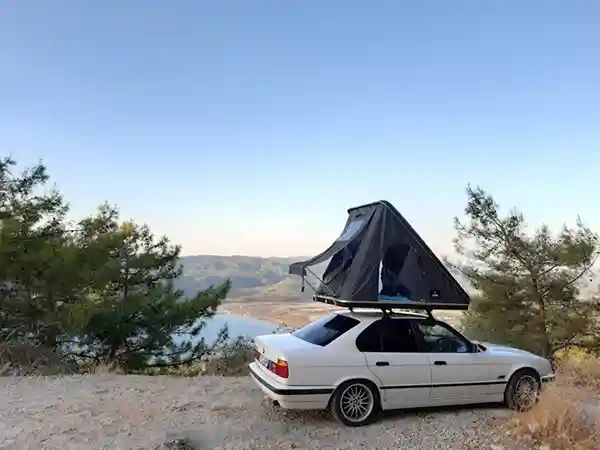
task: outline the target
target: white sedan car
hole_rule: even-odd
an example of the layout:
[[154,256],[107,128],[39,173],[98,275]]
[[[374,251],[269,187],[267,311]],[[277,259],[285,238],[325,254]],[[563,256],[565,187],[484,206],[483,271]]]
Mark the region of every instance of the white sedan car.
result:
[[344,310],[328,315],[290,334],[274,334],[255,337],[255,359],[250,365],[251,376],[266,395],[282,407],[292,409],[330,409],[336,419],[349,426],[359,426],[371,422],[380,410],[467,404],[503,402],[510,408],[521,410],[533,407],[543,383],[554,379],[553,368],[547,359],[517,349],[470,341],[446,323],[425,315],[406,313],[363,312]]

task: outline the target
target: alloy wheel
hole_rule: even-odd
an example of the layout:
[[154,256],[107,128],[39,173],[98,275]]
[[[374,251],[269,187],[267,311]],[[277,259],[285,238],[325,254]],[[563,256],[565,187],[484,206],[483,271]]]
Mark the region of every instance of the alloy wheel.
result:
[[522,375],[517,382],[514,389],[514,401],[515,409],[522,411],[528,410],[536,404],[539,394],[539,383],[532,375]]
[[366,386],[360,383],[356,383],[348,386],[344,389],[340,396],[340,411],[346,420],[353,422],[361,422],[371,415],[375,406],[375,400],[372,391]]

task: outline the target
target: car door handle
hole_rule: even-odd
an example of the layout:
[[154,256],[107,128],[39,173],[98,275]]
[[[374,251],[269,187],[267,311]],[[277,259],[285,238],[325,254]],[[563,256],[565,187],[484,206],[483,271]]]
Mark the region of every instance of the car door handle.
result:
[[376,364],[376,366],[388,366],[390,365],[388,361],[377,361]]
[[436,361],[435,360],[434,365],[439,366],[447,365],[446,361]]

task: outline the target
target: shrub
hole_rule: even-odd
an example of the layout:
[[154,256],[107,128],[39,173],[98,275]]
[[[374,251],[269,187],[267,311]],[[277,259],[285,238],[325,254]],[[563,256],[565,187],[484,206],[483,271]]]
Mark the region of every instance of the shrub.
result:
[[555,450],[597,450],[600,446],[600,409],[590,403],[590,390],[599,389],[600,361],[580,352],[563,352],[559,364],[559,371],[556,384],[548,387],[543,391],[538,404],[529,411],[519,415],[515,420],[513,431],[518,440],[523,441],[531,448],[535,445],[541,448],[549,448]]
[[584,403],[575,389],[567,389],[563,386],[550,387],[540,398],[540,401],[534,408],[518,417],[514,424],[514,432],[519,441],[528,441],[540,447],[546,446],[554,450],[597,450],[600,446],[600,431],[594,417],[585,411]]
[[578,386],[600,392],[600,358],[586,351],[577,349],[571,349],[560,352],[557,356],[558,363],[560,372],[566,376],[574,386]]
[[76,364],[71,360],[63,357],[57,350],[35,340],[18,340],[10,339],[0,344],[0,376],[18,376],[41,375],[57,375],[70,374],[76,372],[78,368]]

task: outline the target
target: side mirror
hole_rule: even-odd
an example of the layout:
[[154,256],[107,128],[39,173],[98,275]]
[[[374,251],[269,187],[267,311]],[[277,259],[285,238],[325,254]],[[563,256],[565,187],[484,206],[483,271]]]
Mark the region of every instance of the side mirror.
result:
[[481,348],[477,343],[469,342],[471,353],[477,353],[481,351]]

